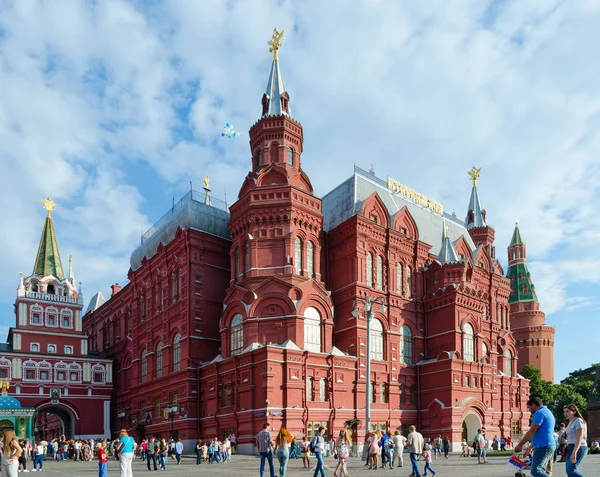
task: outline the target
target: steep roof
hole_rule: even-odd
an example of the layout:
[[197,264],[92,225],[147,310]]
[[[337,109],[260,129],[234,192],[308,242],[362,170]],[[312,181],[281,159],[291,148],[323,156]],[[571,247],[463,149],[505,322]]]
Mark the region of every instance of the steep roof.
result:
[[88,307],[85,313],[87,315],[90,311],[94,311],[104,304],[107,301],[99,290],[92,298],[89,303]]
[[456,250],[453,243],[451,242],[446,233],[444,233],[444,237],[442,240],[442,244],[439,254],[438,252],[437,260],[442,264],[451,263],[455,263],[461,261],[461,257]]
[[265,94],[266,94],[268,101],[268,105],[266,110],[262,116],[271,116],[284,115],[288,116],[288,112],[283,109],[281,100],[283,95],[285,92],[285,88],[282,74],[280,69],[278,60],[273,60],[272,66]]
[[52,276],[60,280],[64,280],[65,278],[61,260],[52,218],[49,210],[45,220],[40,240],[33,273],[41,277]]
[[468,210],[473,212],[473,222],[469,223],[467,222],[467,229],[487,226],[484,216],[476,184],[474,184],[471,193],[470,201]]
[[515,227],[510,244],[510,246],[514,245],[523,244],[523,240],[522,240],[518,224],[518,222],[517,221]]

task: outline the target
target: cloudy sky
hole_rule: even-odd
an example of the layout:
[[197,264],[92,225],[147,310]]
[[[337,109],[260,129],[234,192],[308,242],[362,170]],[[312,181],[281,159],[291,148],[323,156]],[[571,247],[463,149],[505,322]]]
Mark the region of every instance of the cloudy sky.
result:
[[[391,176],[444,204],[446,210],[464,217],[471,189],[466,173],[475,164],[482,167],[479,189],[489,222],[496,230],[496,253],[506,264],[506,249],[517,217],[527,245],[530,268],[547,321],[556,327],[556,379],[600,359],[597,315],[600,307],[600,159],[600,65],[597,47],[600,43],[600,3],[592,1],[350,1],[119,1],[56,1],[0,0],[0,336],[14,323],[13,306],[19,271],[31,273],[45,213],[39,201],[48,194],[60,205],[53,214],[65,268],[69,253],[73,253],[76,278],[83,282],[86,301],[99,289],[108,296],[110,283],[125,281],[131,252],[140,243],[140,235],[191,187],[200,189],[202,176],[210,175],[213,195],[232,203],[249,168],[248,128],[258,119],[271,61],[267,42],[275,25],[287,34],[279,57],[294,116],[304,125],[303,167],[321,196],[352,174],[353,162],[367,170],[372,163],[379,177]],[[219,132],[227,121],[242,135],[234,140],[221,139]]]

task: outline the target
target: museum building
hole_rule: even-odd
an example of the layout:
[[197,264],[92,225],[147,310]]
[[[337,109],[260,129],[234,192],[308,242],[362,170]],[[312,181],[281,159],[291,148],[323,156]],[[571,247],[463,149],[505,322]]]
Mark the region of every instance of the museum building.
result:
[[[371,428],[405,429],[412,423],[426,436],[448,435],[457,450],[463,437],[472,441],[479,427],[486,427],[488,435],[519,436],[528,425],[529,382],[517,373],[526,362],[519,357],[525,349],[529,360],[539,351],[545,353],[537,363],[546,377],[552,374],[553,328],[546,326],[528,273],[507,278],[495,255],[494,232],[481,205],[477,183],[480,171],[473,167],[471,195],[465,221],[445,212],[442,205],[390,178],[386,180],[355,166],[352,175],[322,198],[315,197],[310,179],[302,169],[303,127],[290,114],[290,96],[283,85],[277,43],[259,120],[250,128],[251,169],[242,184],[237,201],[229,208],[212,198],[207,177],[203,194],[192,190],[142,237],[142,243],[132,254],[127,286],[114,285],[107,301],[98,292],[83,320],[90,348],[115,361],[113,416],[121,416],[130,432],[138,437],[175,435],[188,443],[236,433],[239,452],[253,453],[254,436],[268,420],[276,431],[283,424],[296,436],[310,435],[322,424],[333,433],[347,425],[354,430],[354,443],[362,444],[365,433],[365,406],[369,389]],[[524,247],[517,227],[508,253],[522,250],[517,263],[526,270]],[[519,344],[511,331],[512,313],[519,311]],[[516,294],[510,286],[520,280],[527,280],[528,294]]]

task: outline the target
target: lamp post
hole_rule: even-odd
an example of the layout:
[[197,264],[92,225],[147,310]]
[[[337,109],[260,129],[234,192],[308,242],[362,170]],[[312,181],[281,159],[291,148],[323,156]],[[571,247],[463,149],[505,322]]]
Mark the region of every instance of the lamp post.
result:
[[120,418],[121,422],[121,429],[125,428],[124,427],[124,419],[126,415],[126,413],[125,409],[121,409],[118,413],[118,417]]
[[367,294],[364,299],[356,299],[354,303],[354,308],[351,314],[356,318],[358,318],[360,312],[358,306],[361,304],[367,316],[367,324],[366,375],[367,375],[365,417],[366,425],[366,432],[370,432],[370,413],[372,386],[371,388],[370,363],[371,359],[370,352],[371,345],[370,340],[370,333],[371,321],[373,317],[373,307],[377,304],[381,304],[380,311],[384,313],[386,312],[385,297],[381,296],[371,299]]
[[168,405],[168,410],[171,421],[171,439],[174,439],[174,428],[173,430],[174,424],[174,418],[176,414],[178,411],[178,406],[176,403],[172,403]]

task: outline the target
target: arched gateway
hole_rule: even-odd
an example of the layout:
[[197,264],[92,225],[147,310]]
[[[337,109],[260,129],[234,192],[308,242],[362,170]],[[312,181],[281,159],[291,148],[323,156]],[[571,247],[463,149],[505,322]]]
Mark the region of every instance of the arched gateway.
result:
[[54,403],[49,401],[39,403],[36,407],[36,413],[34,417],[34,421],[37,437],[47,439],[56,438],[63,434],[68,438],[73,438],[80,434],[76,428],[76,422],[80,420],[77,409],[65,403]]
[[473,442],[478,431],[482,427],[482,423],[480,418],[475,412],[471,411],[464,418],[462,424],[462,437],[466,440],[469,445]]

